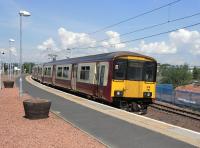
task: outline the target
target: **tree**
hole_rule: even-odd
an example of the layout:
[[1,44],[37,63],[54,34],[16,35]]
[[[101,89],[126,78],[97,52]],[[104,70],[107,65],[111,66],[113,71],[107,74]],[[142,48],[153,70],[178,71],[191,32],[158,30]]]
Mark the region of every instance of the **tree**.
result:
[[161,77],[162,75],[161,83],[168,83],[173,84],[174,88],[175,87],[188,84],[189,83],[192,81],[192,74],[189,70],[189,69],[188,65],[184,64],[186,65],[174,66],[165,65],[160,69]]
[[194,66],[193,71],[192,75],[193,73],[193,79],[196,80],[200,80],[200,68],[195,67]]
[[29,62],[31,63],[24,63],[23,65],[23,69],[24,73],[31,73],[32,71],[32,67],[36,64]]

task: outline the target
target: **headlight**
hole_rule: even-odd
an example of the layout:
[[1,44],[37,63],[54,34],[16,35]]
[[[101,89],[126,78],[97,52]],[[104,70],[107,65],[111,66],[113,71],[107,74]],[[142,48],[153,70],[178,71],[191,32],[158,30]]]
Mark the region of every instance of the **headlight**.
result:
[[143,95],[144,97],[149,98],[152,96],[152,92],[144,92]]
[[115,91],[114,94],[115,97],[123,97],[123,91]]

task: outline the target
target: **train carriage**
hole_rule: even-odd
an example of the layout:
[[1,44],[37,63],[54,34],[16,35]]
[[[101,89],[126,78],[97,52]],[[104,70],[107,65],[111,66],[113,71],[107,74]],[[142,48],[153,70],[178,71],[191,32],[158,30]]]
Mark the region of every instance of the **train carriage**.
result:
[[39,65],[35,65],[32,69],[32,78],[39,81],[40,82],[44,81],[42,80],[43,76],[43,65],[41,64],[37,64]]
[[142,55],[137,53],[129,52],[113,52],[111,53],[107,53],[82,57],[68,59],[55,61],[43,64],[42,71],[43,71],[42,82],[51,85],[57,86],[86,94],[94,98],[102,99],[109,102],[117,104],[121,108],[125,107],[129,107],[133,110],[137,110],[141,107],[144,108],[155,99],[156,72],[157,65],[156,60],[150,57]]

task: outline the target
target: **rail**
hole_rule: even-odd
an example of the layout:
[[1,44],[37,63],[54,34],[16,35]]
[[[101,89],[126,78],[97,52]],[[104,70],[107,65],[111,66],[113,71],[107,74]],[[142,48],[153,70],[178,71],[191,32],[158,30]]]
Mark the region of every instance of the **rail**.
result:
[[157,101],[155,102],[154,103],[150,105],[150,107],[160,110],[176,114],[190,118],[197,120],[199,120],[200,122],[200,112],[190,110],[176,106],[169,104]]

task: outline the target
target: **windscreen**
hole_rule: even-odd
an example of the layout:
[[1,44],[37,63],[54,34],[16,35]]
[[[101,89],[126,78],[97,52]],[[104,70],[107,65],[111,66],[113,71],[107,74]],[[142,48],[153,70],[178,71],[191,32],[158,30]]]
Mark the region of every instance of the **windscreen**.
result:
[[127,75],[127,79],[130,80],[142,81],[143,77],[142,74],[143,72],[144,62],[130,61],[129,59],[128,64]]
[[144,81],[152,82],[155,82],[156,80],[156,72],[157,66],[155,62],[145,62],[144,67],[144,74],[143,75],[144,79],[143,77]]
[[127,60],[118,60],[114,62],[114,79],[121,80],[127,79],[126,78],[126,74],[127,64]]
[[156,80],[156,62],[139,61],[135,60],[118,60],[114,62],[114,79],[119,80],[127,80],[140,81],[155,82]]

